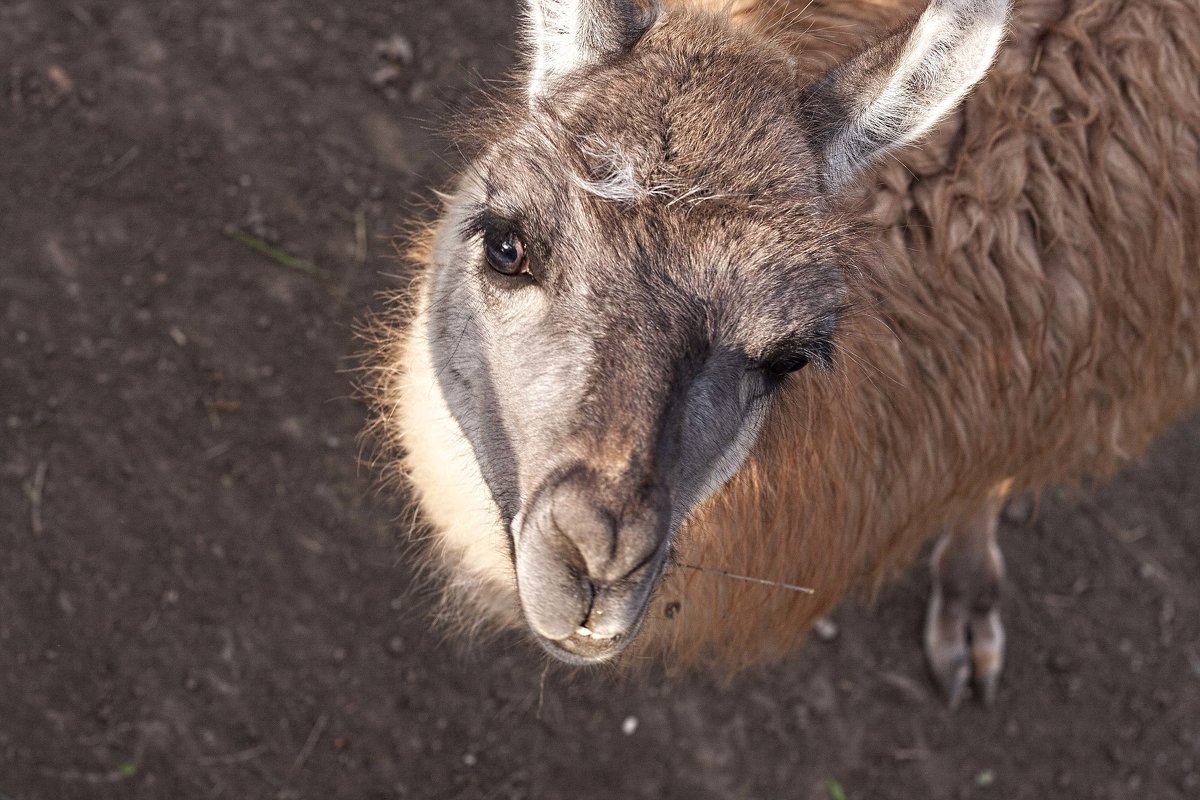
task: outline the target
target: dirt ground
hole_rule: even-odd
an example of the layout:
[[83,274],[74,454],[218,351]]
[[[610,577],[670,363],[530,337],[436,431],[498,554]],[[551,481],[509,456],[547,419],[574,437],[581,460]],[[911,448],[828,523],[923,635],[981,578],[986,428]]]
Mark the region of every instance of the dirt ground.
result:
[[918,566],[873,605],[849,604],[834,615],[838,630],[786,663],[724,685],[706,677],[617,679],[605,672],[544,671],[544,658],[515,638],[465,647],[431,626],[433,602],[404,558],[404,501],[376,492],[355,440],[366,412],[350,395],[354,321],[378,305],[376,292],[405,285],[386,239],[448,173],[432,126],[484,79],[502,76],[513,55],[512,3],[480,0],[361,0],[349,4],[227,0],[5,0],[0,5],[0,572],[0,800],[79,798],[897,798],[1200,798],[1200,419],[1175,429],[1143,463],[1093,491],[1051,494],[1028,525],[1004,525],[1012,588],[1004,602],[1011,649],[997,707],[946,711],[931,692],[918,644],[927,586]]

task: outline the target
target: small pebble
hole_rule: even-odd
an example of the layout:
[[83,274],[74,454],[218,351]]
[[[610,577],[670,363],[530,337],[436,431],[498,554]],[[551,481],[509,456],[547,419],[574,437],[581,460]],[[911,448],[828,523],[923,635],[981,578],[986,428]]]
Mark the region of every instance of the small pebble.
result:
[[819,639],[823,641],[830,642],[837,638],[839,631],[837,624],[830,618],[822,616],[817,619],[814,624],[814,630]]
[[377,43],[375,49],[377,57],[407,65],[412,63],[415,55],[413,46],[409,40],[400,34],[396,34],[388,39]]
[[475,766],[478,762],[477,756],[474,754],[469,752],[463,755],[462,760],[465,765],[469,767]]
[[634,716],[628,716],[623,720],[621,727],[622,733],[627,736],[632,736],[637,731],[639,724],[638,718]]
[[392,64],[384,64],[375,70],[370,77],[370,82],[373,87],[381,88],[389,85],[398,79],[401,73],[398,67]]

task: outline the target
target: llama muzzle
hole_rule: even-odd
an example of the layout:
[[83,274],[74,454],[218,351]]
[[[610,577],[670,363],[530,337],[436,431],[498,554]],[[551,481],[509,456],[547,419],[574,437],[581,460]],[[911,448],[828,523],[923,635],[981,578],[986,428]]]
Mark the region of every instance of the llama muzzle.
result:
[[578,664],[595,663],[613,658],[633,639],[641,625],[654,583],[662,572],[666,551],[666,505],[651,498],[631,498],[584,467],[576,467],[550,482],[531,499],[529,510],[514,537],[518,591],[525,618],[540,644],[558,659]]

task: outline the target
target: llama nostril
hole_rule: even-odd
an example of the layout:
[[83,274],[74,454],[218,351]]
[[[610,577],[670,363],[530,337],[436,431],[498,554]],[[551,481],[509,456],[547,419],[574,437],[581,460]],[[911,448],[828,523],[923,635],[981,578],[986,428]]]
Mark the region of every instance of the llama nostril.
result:
[[[657,502],[661,497],[630,497],[626,490],[636,483],[610,485],[597,479],[593,473],[580,469],[570,474],[545,493],[538,507],[544,521],[542,529],[547,544],[566,565],[581,577],[591,579],[599,590],[627,581],[658,555],[664,534],[661,524],[665,517]],[[613,512],[613,508],[624,509],[621,513]]]
[[563,547],[563,558],[569,561],[578,560],[578,565],[585,574],[585,578],[604,580],[617,551],[618,524],[613,515],[595,506],[574,487],[566,486],[555,493],[550,515],[552,526]]

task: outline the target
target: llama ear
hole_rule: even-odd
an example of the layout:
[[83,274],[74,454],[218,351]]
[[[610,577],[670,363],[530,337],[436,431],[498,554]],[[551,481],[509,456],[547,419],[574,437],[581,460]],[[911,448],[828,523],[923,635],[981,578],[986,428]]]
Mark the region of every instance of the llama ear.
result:
[[557,79],[587,65],[597,63],[631,49],[656,20],[659,9],[658,0],[526,0],[528,12],[525,36],[530,55],[529,95],[535,98]]
[[817,140],[823,156],[826,178],[831,187],[845,186],[882,155],[919,137],[948,113],[986,73],[1002,38],[1011,0],[932,0],[926,10],[919,16],[833,70],[805,91],[805,106],[818,122]]

